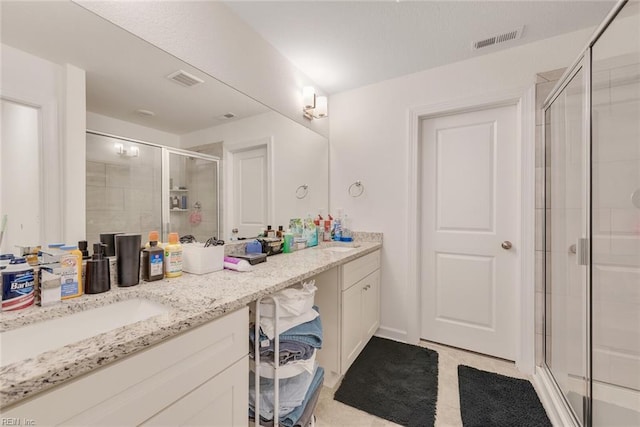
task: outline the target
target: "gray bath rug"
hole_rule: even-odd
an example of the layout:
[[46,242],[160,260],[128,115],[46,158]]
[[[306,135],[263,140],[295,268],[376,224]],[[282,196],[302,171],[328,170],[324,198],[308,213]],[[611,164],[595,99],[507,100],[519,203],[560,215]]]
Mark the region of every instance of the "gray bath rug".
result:
[[533,387],[529,381],[480,370],[468,366],[458,365],[458,376],[461,414],[464,427],[553,427]]
[[349,369],[333,399],[371,414],[405,426],[427,427],[434,426],[438,384],[438,353],[432,350],[381,338],[373,337]]

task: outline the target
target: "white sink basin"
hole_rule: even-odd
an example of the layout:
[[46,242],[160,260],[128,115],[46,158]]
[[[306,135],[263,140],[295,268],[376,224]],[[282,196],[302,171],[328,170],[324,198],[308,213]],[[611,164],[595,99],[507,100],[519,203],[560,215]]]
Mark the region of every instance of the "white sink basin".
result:
[[325,248],[325,250],[335,252],[347,252],[355,250],[357,248],[351,247],[327,247],[329,248]]
[[0,333],[0,366],[5,366],[40,354],[44,352],[65,346],[115,329],[124,326],[169,312],[170,308],[158,303],[144,299],[130,299],[56,318],[39,322],[15,329]]

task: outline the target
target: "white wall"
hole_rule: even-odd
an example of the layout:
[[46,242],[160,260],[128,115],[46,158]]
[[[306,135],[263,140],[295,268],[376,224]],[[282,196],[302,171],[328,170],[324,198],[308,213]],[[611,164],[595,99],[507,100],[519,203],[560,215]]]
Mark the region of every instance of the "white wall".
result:
[[[382,264],[381,315],[381,333],[399,339],[405,339],[408,326],[407,312],[408,254],[406,225],[408,212],[408,113],[410,108],[435,104],[517,89],[524,90],[535,83],[535,73],[568,66],[583,48],[592,32],[588,29],[541,41],[394,79],[331,96],[330,163],[330,205],[334,211],[341,207],[351,216],[354,230],[382,231],[384,235]],[[366,191],[360,198],[352,198],[347,193],[348,186],[356,180],[362,180]],[[531,117],[532,127],[535,118]]]
[[87,129],[122,137],[178,148],[180,147],[180,136],[166,132],[110,117],[87,111],[86,116],[86,121]]
[[204,2],[127,2],[74,0],[79,4],[220,80],[302,124],[324,135],[328,135],[328,122],[321,120],[308,121],[302,117],[302,107],[301,88],[307,85],[313,85],[312,81],[298,70],[288,60],[221,2],[208,1]]
[[84,70],[67,63],[64,68],[65,85],[64,106],[64,140],[62,152],[62,160],[64,192],[62,213],[63,217],[64,241],[73,244],[85,239],[86,229],[86,211],[85,207],[86,201],[86,78]]
[[44,235],[40,236],[41,243],[61,240],[63,236],[62,218],[61,211],[63,193],[61,184],[60,125],[58,113],[61,109],[61,99],[64,89],[64,70],[61,66],[3,44],[0,48],[2,68],[0,95],[9,99],[25,103],[39,108],[41,124],[41,134],[42,176],[40,180],[40,189],[22,188],[22,191],[28,192],[36,197],[41,193],[41,201],[46,213],[42,218]]
[[[328,152],[329,148],[327,139],[275,112],[269,112],[260,115],[195,132],[182,136],[182,149],[222,141],[226,150],[236,144],[271,138],[273,142],[273,189],[274,213],[271,222],[275,229],[279,225],[287,226],[290,218],[303,217],[308,213],[315,216],[320,208],[326,212],[328,208]],[[297,187],[303,184],[309,185],[309,194],[303,199],[296,199],[295,194]],[[230,235],[230,228],[234,225],[224,218],[225,236]],[[229,200],[225,200],[224,206],[230,206]],[[228,169],[225,162],[223,168]]]

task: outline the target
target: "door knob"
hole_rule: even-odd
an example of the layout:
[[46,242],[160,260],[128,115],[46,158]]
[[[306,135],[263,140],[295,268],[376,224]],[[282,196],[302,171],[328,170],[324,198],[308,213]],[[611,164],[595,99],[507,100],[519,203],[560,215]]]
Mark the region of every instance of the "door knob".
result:
[[501,247],[506,250],[508,250],[512,248],[512,243],[509,241],[504,241],[503,243],[502,241]]

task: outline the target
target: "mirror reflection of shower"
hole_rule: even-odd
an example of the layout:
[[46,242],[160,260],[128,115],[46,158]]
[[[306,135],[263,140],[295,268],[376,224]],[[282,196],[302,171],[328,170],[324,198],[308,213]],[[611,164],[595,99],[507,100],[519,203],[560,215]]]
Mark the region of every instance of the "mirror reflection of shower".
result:
[[180,236],[192,235],[199,241],[204,241],[213,236],[217,237],[219,228],[218,177],[218,159],[205,155],[189,156],[187,152],[146,143],[87,131],[87,174],[86,195],[87,241],[98,242],[100,232],[133,232],[142,234],[144,242],[149,232],[155,230],[161,233],[164,242],[169,232],[178,232]]

